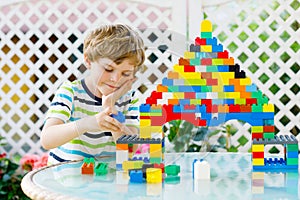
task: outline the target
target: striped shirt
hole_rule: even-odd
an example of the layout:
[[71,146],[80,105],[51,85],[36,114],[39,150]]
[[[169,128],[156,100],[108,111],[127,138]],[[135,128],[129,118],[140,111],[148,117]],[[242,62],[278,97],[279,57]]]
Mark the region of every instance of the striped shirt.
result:
[[[95,96],[86,86],[84,79],[71,82],[67,81],[62,84],[57,91],[50,106],[46,116],[46,119],[54,117],[60,119],[66,123],[74,121],[88,116],[92,116],[102,111],[103,111],[102,103],[102,99]],[[48,165],[71,160],[79,160],[85,157],[96,157],[106,155],[114,154],[116,149],[111,132],[87,132],[63,145],[49,151]],[[122,112],[126,118],[124,122],[126,126],[132,126],[138,128],[139,124],[139,116],[138,99],[134,96],[135,92],[130,91],[119,99],[115,104],[116,110]]]

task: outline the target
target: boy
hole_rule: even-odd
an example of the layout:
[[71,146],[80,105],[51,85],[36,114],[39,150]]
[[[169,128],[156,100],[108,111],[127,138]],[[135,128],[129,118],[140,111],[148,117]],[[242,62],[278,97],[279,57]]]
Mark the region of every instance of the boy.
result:
[[[84,42],[84,58],[86,66],[90,71],[89,75],[86,78],[72,82],[67,81],[62,84],[56,93],[54,98],[47,113],[45,123],[41,135],[41,140],[42,146],[46,149],[50,149],[48,164],[53,164],[65,161],[74,160],[79,160],[85,157],[95,157],[115,152],[115,141],[123,134],[138,134],[139,112],[136,98],[133,91],[129,92],[134,81],[136,80],[135,75],[138,69],[143,63],[145,58],[143,42],[139,35],[128,26],[118,24],[116,25],[104,25],[88,34]],[[117,114],[117,111],[121,111],[125,115],[126,119],[124,125],[110,115]]]

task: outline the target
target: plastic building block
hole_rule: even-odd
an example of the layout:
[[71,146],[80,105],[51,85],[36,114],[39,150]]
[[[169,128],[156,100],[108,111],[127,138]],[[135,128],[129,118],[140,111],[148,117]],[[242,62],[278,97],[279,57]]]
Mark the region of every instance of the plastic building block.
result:
[[124,135],[122,136],[118,139],[116,143],[119,144],[161,144],[161,140],[160,138],[154,139],[156,138],[139,138],[138,135]]
[[110,116],[118,120],[119,122],[124,123],[125,121],[125,117],[122,112],[118,111],[117,115],[115,114],[111,114]]
[[169,165],[165,167],[165,172],[167,175],[167,176],[171,175],[176,176],[180,173],[180,166],[178,165]]
[[158,183],[162,182],[162,170],[157,168],[147,168],[146,171],[146,179],[147,183]]
[[108,172],[107,167],[108,169],[108,163],[98,163],[94,170],[95,171],[95,175],[97,176],[106,175]]
[[131,170],[129,173],[130,178],[130,182],[139,183],[143,183],[144,181],[143,174],[142,170]]
[[204,160],[200,159],[202,160],[194,160],[193,165],[193,178],[196,180],[209,180],[210,178],[210,166],[208,162]]
[[94,174],[94,168],[95,162],[94,158],[84,158],[83,163],[81,167],[81,173],[84,174]]

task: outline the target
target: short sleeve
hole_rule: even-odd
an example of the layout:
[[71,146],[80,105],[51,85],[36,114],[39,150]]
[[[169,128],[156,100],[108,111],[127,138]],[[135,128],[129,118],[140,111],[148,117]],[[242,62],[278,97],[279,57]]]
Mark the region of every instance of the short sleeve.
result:
[[52,117],[60,119],[65,122],[66,122],[70,119],[72,110],[73,101],[74,93],[72,87],[72,83],[68,81],[66,81],[59,87],[53,99],[48,111],[47,110],[46,118],[45,120]]

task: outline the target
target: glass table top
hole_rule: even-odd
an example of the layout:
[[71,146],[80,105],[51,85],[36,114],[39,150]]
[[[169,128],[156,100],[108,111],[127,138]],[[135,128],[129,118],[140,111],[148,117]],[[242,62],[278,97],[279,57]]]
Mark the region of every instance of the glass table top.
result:
[[[100,158],[96,160],[96,164],[99,162],[109,162],[109,170],[108,174],[102,176],[90,175],[81,175],[81,169],[82,161],[72,162],[62,164],[46,168],[35,173],[32,177],[32,182],[38,187],[47,191],[81,199],[173,199],[265,199],[299,199],[299,180],[298,171],[284,172],[277,173],[273,172],[252,172],[251,157],[251,153],[167,153],[165,156],[165,165],[175,164],[180,166],[180,180],[175,182],[165,182],[156,184],[142,183],[131,183],[127,173],[121,172],[115,170],[115,157]],[[211,180],[193,180],[192,175],[192,164],[195,159],[201,159],[203,158],[209,162],[211,169]]]

